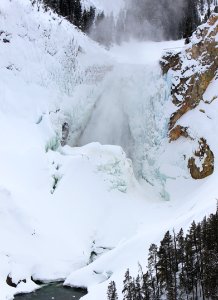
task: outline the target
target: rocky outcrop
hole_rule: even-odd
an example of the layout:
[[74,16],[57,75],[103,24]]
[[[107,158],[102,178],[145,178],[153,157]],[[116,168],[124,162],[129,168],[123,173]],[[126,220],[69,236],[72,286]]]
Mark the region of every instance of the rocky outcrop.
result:
[[[207,144],[206,140],[202,137],[199,141],[199,149],[195,151],[194,156],[189,159],[188,162],[188,167],[190,171],[192,178],[197,179],[202,179],[212,174],[214,170],[214,155],[210,148]],[[196,162],[198,159],[198,165]]]
[[180,125],[177,125],[176,127],[171,130],[169,134],[169,138],[170,142],[178,140],[181,136],[182,137],[193,139],[190,136],[188,132],[188,127],[184,127]]
[[174,69],[174,70],[178,69],[178,71],[181,67],[180,62],[180,57],[179,53],[174,53],[169,51],[165,53],[160,62],[161,67],[164,74],[166,74],[170,69]]
[[17,283],[15,283],[10,275],[8,275],[6,279],[6,283],[10,286],[16,288],[18,284],[22,282],[26,283],[26,279],[19,280]]
[[169,128],[172,129],[180,118],[188,111],[195,108],[203,98],[203,95],[211,81],[215,77],[218,67],[218,51],[216,37],[218,30],[218,14],[213,14],[206,24],[199,27],[193,35],[190,43],[185,50],[179,53],[170,52],[168,51],[163,57],[160,63],[163,73],[166,74],[171,70],[172,74],[172,89],[171,87],[172,102],[179,108],[172,115],[170,119]]
[[[160,63],[163,73],[169,75],[172,81],[171,92],[171,98],[173,103],[177,108],[170,118],[169,123],[169,138],[170,142],[178,140],[181,136],[186,138],[190,138],[187,127],[181,126],[178,122],[184,114],[198,106],[201,101],[203,101],[203,96],[209,85],[217,74],[218,68],[218,48],[217,44],[218,24],[218,14],[214,13],[209,19],[206,24],[199,26],[190,40],[190,43],[181,51],[168,51],[162,58]],[[214,170],[214,156],[209,146],[204,138],[198,140],[199,148],[188,161],[188,165],[192,178],[197,179],[202,179],[212,174]],[[196,163],[198,158],[199,164]]]

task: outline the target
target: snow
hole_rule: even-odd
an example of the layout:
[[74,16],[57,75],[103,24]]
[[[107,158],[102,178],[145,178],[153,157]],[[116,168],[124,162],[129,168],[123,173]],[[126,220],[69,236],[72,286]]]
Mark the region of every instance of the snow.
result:
[[[190,178],[183,155],[194,152],[195,144],[182,140],[169,144],[167,136],[167,125],[169,117],[174,108],[169,99],[170,78],[162,77],[158,61],[165,49],[183,47],[183,42],[142,43],[134,42],[114,47],[108,51],[96,44],[70,24],[49,11],[45,13],[42,8],[32,7],[28,0],[2,0],[0,4],[0,29],[9,34],[10,43],[0,42],[0,129],[0,222],[0,300],[12,299],[16,293],[29,292],[39,287],[30,278],[46,281],[64,280],[67,285],[88,287],[89,293],[84,299],[106,299],[106,290],[109,278],[116,281],[121,292],[124,272],[129,266],[134,274],[139,260],[145,268],[146,253],[151,242],[158,242],[166,230],[181,227],[187,228],[194,218],[198,220],[215,210],[217,194],[217,172],[203,181],[194,181]],[[200,106],[182,118],[183,125],[190,125],[197,136],[206,136],[216,157],[217,153],[217,100],[208,105],[202,102]],[[62,125],[66,120],[71,127],[67,146],[60,147]],[[217,81],[213,80],[204,97],[205,101],[217,98]],[[7,285],[6,280],[9,273],[15,283],[26,278],[26,283],[21,281],[15,289]],[[90,264],[92,250],[101,254]],[[104,8],[113,9],[112,3],[100,1]],[[205,109],[205,116],[199,112],[199,108]],[[131,133],[131,144],[129,141],[127,127]]]
[[128,43],[126,42],[121,45],[123,46],[115,45],[110,50],[112,57],[116,58],[119,63],[136,64],[144,64],[148,65],[157,63],[164,52],[171,49],[177,51],[181,50],[184,46],[184,40],[172,41],[154,42],[150,41],[146,42],[139,42],[131,39]]

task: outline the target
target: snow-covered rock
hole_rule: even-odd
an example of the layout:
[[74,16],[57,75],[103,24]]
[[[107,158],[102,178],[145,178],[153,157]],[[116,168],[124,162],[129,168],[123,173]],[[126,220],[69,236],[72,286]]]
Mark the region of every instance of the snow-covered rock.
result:
[[[194,141],[198,141],[198,146],[192,156],[193,157],[187,156],[188,164],[192,178],[197,179],[202,179],[212,174],[214,170],[214,155],[212,150],[207,143],[207,136],[212,135],[207,131],[206,136],[201,135],[200,131],[192,133],[195,122],[202,117],[191,119],[191,126],[184,126],[180,121],[189,111],[195,109],[203,102],[208,105],[217,99],[217,91],[213,90],[210,101],[205,100],[204,94],[208,92],[212,81],[217,85],[218,54],[216,38],[218,33],[218,14],[213,13],[206,24],[201,25],[194,33],[190,40],[190,42],[184,50],[178,53],[170,52],[166,53],[161,62],[162,69],[164,73],[168,73],[168,75],[172,80],[171,94],[172,96],[172,102],[178,107],[176,111],[172,113],[169,123],[170,132],[169,133],[170,140],[178,140],[179,137],[183,137],[188,138]],[[203,114],[207,114],[205,110],[201,108],[199,111]],[[184,153],[185,157],[188,153]]]

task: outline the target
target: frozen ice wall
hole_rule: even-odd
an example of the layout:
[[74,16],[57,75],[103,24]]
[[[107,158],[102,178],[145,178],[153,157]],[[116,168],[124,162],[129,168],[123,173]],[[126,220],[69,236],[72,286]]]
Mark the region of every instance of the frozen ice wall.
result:
[[101,85],[99,85],[100,91],[87,120],[87,122],[77,141],[77,145],[80,146],[93,142],[99,142],[103,144],[121,145],[133,162],[135,173],[138,179],[142,178],[152,184],[157,177],[158,171],[157,162],[158,152],[161,151],[161,146],[167,133],[167,121],[164,110],[168,96],[168,90],[167,83],[162,76],[158,63],[144,65],[134,64],[116,64],[113,69],[106,77]]

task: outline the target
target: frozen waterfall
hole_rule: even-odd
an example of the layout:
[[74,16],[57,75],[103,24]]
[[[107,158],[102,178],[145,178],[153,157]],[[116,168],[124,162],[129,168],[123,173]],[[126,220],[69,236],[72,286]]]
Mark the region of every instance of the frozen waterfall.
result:
[[[121,63],[115,64],[111,71],[105,75],[104,80],[96,85],[89,98],[93,98],[91,108],[87,109],[86,116],[83,126],[73,130],[74,134],[73,145],[81,146],[93,142],[99,142],[102,144],[109,144],[121,146],[133,162],[135,174],[138,179],[142,178],[153,185],[155,180],[161,176],[158,174],[157,157],[160,150],[161,152],[161,145],[166,137],[167,133],[167,125],[168,121],[164,113],[167,99],[168,99],[168,88],[166,80],[162,76],[160,68],[157,62],[154,64],[143,64],[145,65]],[[75,132],[77,132],[77,138],[75,138]]]

